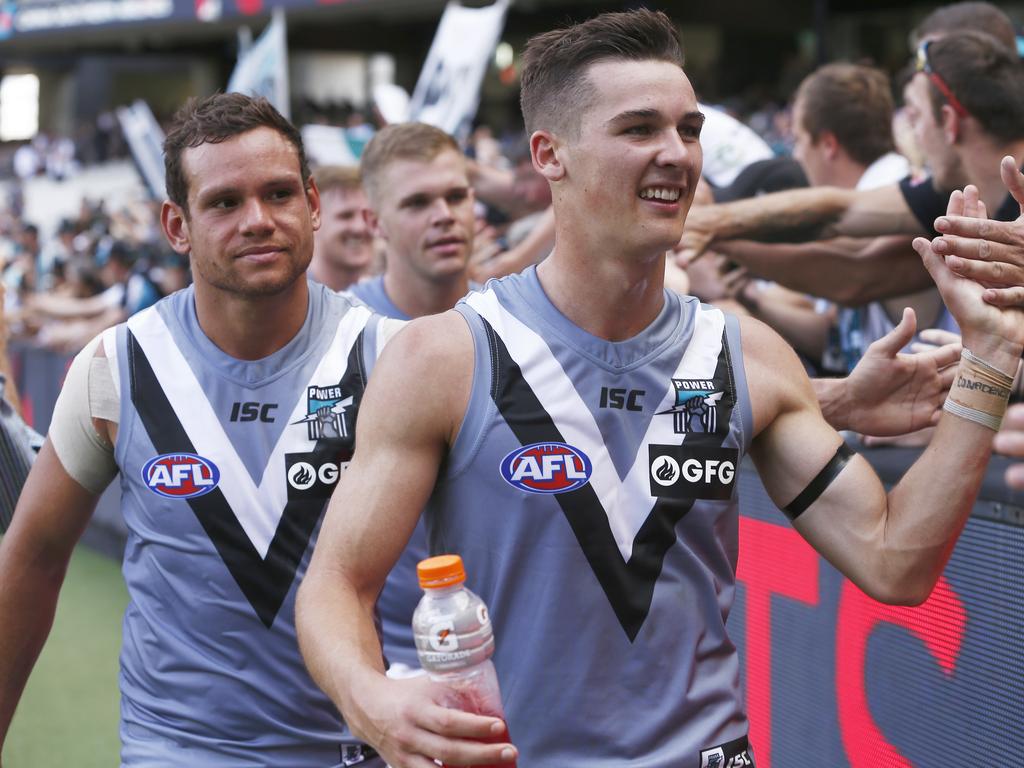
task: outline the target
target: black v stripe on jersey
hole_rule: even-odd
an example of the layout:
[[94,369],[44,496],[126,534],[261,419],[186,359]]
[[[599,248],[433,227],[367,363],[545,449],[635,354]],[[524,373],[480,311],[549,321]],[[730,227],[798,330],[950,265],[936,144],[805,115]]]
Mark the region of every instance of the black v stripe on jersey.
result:
[[[219,487],[204,495],[186,500],[241,590],[265,626],[270,628],[291,587],[298,567],[325,506],[323,499],[290,499],[285,506],[265,559],[261,558]],[[184,430],[139,343],[133,334],[128,332],[128,360],[132,402],[157,453],[200,453]],[[345,390],[353,393],[352,413],[356,414],[365,386],[362,359],[363,334],[360,333],[351,348],[345,373],[340,383]],[[351,459],[354,437],[344,439],[322,438],[310,452],[318,463]],[[266,471],[284,472],[284,467],[270,467]]]
[[[675,526],[693,506],[693,499],[658,498],[634,540],[629,562],[623,559],[613,536],[607,515],[593,486],[588,483],[578,489],[554,495],[630,642],[635,640],[649,612],[655,585],[661,573],[665,555],[676,540]],[[505,421],[523,446],[543,442],[566,442],[554,421],[523,376],[520,368],[488,321],[481,316],[490,347],[492,363],[492,398]],[[723,342],[713,380],[723,383],[726,394],[720,404],[720,423],[726,425],[725,436],[736,399],[736,389],[724,330]],[[694,433],[686,436],[687,445],[720,446],[724,440],[724,435]]]

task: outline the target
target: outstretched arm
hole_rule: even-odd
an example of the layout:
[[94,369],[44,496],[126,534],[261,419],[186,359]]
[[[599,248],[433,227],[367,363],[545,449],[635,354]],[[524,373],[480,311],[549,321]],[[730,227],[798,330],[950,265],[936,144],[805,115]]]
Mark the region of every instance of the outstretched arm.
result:
[[[926,239],[918,238],[914,244],[962,331],[965,348],[984,364],[963,355],[950,398],[957,413],[943,412],[930,446],[887,495],[867,463],[854,456],[796,518],[794,525],[809,542],[863,590],[882,602],[915,603],[925,599],[937,580],[973,505],[992,448],[992,427],[1005,407],[1008,384],[1024,345],[1024,311],[994,307],[982,301],[983,287],[952,273]],[[822,468],[828,466],[839,440],[821,418],[809,386],[792,386],[789,382],[803,378],[794,357],[775,336],[754,325],[746,366],[755,416],[755,440],[751,452],[770,496],[780,505],[792,505]],[[950,211],[977,210],[977,190],[972,187],[951,196]]]
[[533,229],[516,245],[506,251],[498,251],[485,260],[471,262],[469,268],[472,279],[482,284],[492,278],[497,278],[516,273],[541,260],[550,252],[554,244],[555,228],[553,208],[549,207],[539,219]]
[[819,187],[784,191],[730,203],[692,207],[688,214],[680,248],[685,259],[689,260],[699,255],[709,246],[720,241],[736,239],[779,240],[814,240],[837,236],[868,237],[892,234],[921,234],[920,225],[907,205],[899,186],[895,184],[870,190],[852,190],[833,187]]
[[843,305],[858,305],[924,289],[932,285],[931,279],[911,245],[911,237],[902,235],[893,235],[866,240],[845,238],[798,243],[765,243],[748,240],[729,240],[716,242],[715,250],[748,269],[754,275],[775,281],[791,289],[822,297]]
[[[446,688],[426,680],[389,680],[384,674],[381,648],[374,624],[373,607],[389,570],[400,555],[429,496],[447,448],[457,434],[468,399],[472,374],[473,346],[465,322],[455,311],[413,321],[388,344],[375,370],[362,403],[357,425],[357,452],[332,496],[310,566],[299,591],[296,616],[300,647],[311,674],[340,709],[353,733],[375,747],[392,768],[433,768],[435,758],[449,765],[486,765],[512,761],[516,753],[509,743],[485,744],[479,740],[499,738],[506,733],[503,721],[445,708]],[[407,390],[407,382],[416,380],[421,402],[429,402],[431,407],[411,408]]]

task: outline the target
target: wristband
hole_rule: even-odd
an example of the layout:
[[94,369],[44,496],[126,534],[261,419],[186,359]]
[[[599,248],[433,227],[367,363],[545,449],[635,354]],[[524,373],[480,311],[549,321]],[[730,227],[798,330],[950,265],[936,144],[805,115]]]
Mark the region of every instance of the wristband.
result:
[[944,405],[942,409],[959,417],[972,421],[995,431],[999,430],[1011,391],[1013,377],[974,355],[966,347],[963,351],[959,368]]

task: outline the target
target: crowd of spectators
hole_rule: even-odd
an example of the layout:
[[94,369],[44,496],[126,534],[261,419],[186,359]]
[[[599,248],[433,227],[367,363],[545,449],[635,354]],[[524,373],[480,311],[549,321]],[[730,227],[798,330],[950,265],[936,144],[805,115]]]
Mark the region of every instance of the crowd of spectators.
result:
[[[794,345],[811,373],[843,375],[851,370],[870,343],[901,323],[905,305],[915,308],[918,331],[933,327],[956,333],[906,236],[896,242],[878,239],[858,241],[822,239],[819,232],[809,243],[777,243],[756,235],[717,238],[706,257],[692,261],[681,253],[667,267],[668,286],[768,322]],[[725,202],[804,185],[866,189],[908,178],[925,184],[938,160],[922,142],[920,110],[901,91],[913,81],[914,63],[896,77],[864,64],[832,64],[805,77],[788,104],[765,103],[749,113],[745,125],[735,117],[736,104],[700,106],[708,116],[704,131],[704,179],[696,203]],[[83,200],[79,216],[62,220],[54,233],[45,233],[19,214],[16,202],[0,215],[0,267],[8,295],[8,325],[13,336],[67,352],[78,348],[95,333],[188,283],[187,261],[168,250],[158,229],[159,204],[142,201],[111,211],[100,201]],[[525,135],[479,124],[464,146],[477,199],[478,223],[468,275],[476,284],[517,271],[544,258],[555,242],[548,185],[533,169]],[[1002,11],[986,3],[960,3],[933,13],[917,30],[923,41],[971,28],[1010,48],[1016,43],[1014,25]],[[380,125],[380,114],[368,106],[297,104],[298,122],[327,123],[343,127],[363,145]],[[24,169],[60,178],[76,166],[74,142],[40,139],[20,148]],[[351,201],[336,214],[347,221],[319,236],[318,254],[331,254],[330,238],[338,237],[339,259],[364,259],[360,251],[369,235]],[[113,118],[97,121],[87,141],[78,141],[92,162],[115,156],[124,149]],[[359,183],[331,169],[320,169],[331,195],[340,199]],[[364,279],[383,271],[380,245],[364,267],[338,266],[335,271]],[[325,274],[319,255],[311,274]],[[699,206],[690,217],[701,221]]]
[[7,293],[6,312],[8,329],[13,338],[64,352],[78,351],[97,332],[156,302],[159,298],[188,284],[188,263],[167,248],[158,227],[158,204],[143,200],[109,211],[103,201],[82,200],[78,216],[62,219],[50,237],[43,236],[39,227],[8,210],[0,215],[0,277]]

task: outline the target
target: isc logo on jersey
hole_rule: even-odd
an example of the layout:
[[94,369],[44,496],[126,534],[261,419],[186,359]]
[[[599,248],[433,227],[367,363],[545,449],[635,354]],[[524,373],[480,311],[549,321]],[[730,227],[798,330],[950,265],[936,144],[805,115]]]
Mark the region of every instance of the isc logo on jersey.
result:
[[157,456],[149,460],[142,469],[142,478],[147,487],[156,494],[169,498],[186,499],[201,496],[213,490],[218,485],[220,474],[218,467],[210,460],[195,454],[187,453],[176,453]]
[[516,449],[505,456],[500,465],[501,475],[509,484],[518,489],[533,493],[546,494],[557,494],[577,489],[589,481],[592,471],[592,462],[581,450],[565,443],[547,442],[533,444]]

